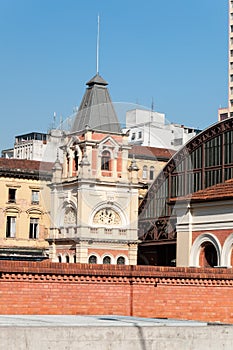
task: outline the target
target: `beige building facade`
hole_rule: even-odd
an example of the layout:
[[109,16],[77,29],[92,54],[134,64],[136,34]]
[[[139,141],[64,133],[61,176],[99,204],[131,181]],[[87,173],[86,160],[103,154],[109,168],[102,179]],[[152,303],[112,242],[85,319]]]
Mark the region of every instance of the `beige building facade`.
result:
[[232,246],[233,248],[233,223],[232,216],[233,178],[223,183],[215,185],[204,190],[201,190],[193,194],[191,200],[186,199],[181,199],[177,206],[177,212],[178,216],[177,225],[177,266],[208,267],[232,267],[233,257]]
[[162,148],[145,146],[135,145],[131,146],[129,150],[129,156],[128,163],[129,167],[133,158],[138,166],[138,181],[141,186],[139,189],[139,203],[143,199],[148,189],[158,175],[169,160],[175,153],[174,150]]
[[52,165],[48,163],[44,164],[36,161],[0,158],[0,255],[0,259],[27,260],[42,260],[46,258],[46,252],[48,248],[48,243],[45,239],[48,237],[50,222],[49,212],[50,194],[50,189],[47,185],[51,180],[51,171]]

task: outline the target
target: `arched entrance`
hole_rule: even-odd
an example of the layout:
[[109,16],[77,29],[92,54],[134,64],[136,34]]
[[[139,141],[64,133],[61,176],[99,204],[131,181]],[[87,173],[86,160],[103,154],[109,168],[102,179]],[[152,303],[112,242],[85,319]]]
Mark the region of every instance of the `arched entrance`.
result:
[[230,234],[225,241],[223,246],[222,253],[222,261],[221,265],[225,267],[232,267],[233,265],[233,234]]
[[221,245],[217,237],[211,233],[206,233],[197,237],[192,246],[190,254],[190,266],[201,267],[211,267],[218,266],[220,265],[221,253]]
[[204,242],[201,246],[200,253],[199,262],[199,266],[202,267],[213,267],[218,265],[218,260],[217,253],[216,249],[212,243],[208,242]]

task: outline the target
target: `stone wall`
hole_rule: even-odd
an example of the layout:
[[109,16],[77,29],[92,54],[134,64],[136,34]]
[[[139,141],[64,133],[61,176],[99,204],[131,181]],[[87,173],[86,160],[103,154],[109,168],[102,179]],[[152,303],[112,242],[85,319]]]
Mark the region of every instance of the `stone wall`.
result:
[[1,314],[23,314],[28,315],[32,314],[97,315],[120,315],[159,318],[168,318],[196,320],[215,322],[233,323],[233,270],[221,268],[212,269],[192,268],[181,268],[142,266],[99,265],[54,263],[46,262],[41,263],[0,261],[0,306]]

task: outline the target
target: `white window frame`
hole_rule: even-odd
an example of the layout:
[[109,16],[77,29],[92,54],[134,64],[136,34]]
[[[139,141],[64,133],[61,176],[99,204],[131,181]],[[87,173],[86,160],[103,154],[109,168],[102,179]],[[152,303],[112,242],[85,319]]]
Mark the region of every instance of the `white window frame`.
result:
[[39,191],[37,190],[32,190],[32,195],[31,200],[32,204],[39,204]]
[[142,174],[142,179],[146,180],[148,177],[148,168],[145,164],[143,167]]
[[16,217],[14,216],[9,216],[11,215],[7,216],[6,227],[6,237],[9,238],[15,238],[16,236]]
[[30,219],[29,228],[29,239],[38,239],[39,237],[39,220],[40,219],[36,218],[31,217]]

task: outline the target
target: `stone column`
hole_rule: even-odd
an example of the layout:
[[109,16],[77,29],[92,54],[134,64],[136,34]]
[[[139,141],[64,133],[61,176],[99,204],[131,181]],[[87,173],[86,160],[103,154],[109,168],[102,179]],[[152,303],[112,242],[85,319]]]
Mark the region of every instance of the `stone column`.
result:
[[131,243],[130,245],[129,243],[128,253],[129,265],[137,265],[137,256],[138,244],[136,243]]
[[88,242],[84,241],[80,241],[80,242],[76,244],[76,262],[79,263],[88,263]]
[[55,262],[57,261],[56,250],[56,246],[54,242],[50,245],[49,250],[49,258],[53,261],[51,262]]

